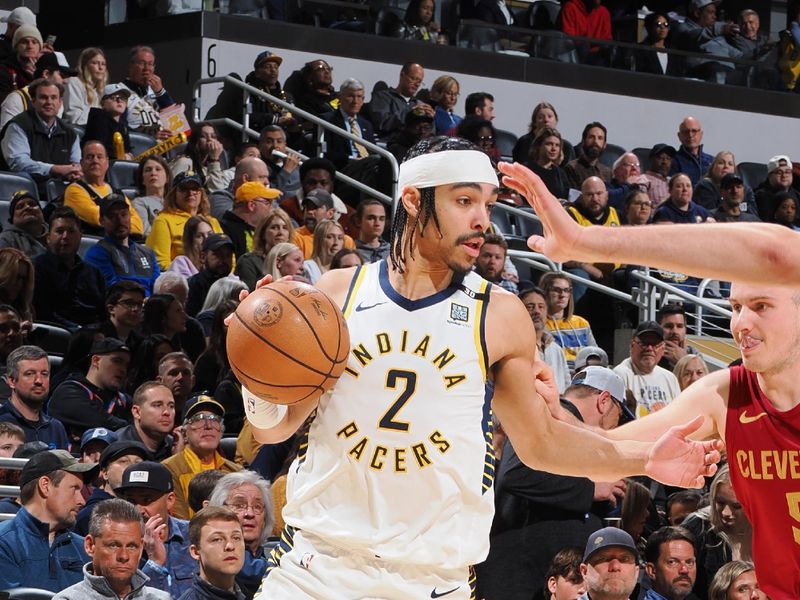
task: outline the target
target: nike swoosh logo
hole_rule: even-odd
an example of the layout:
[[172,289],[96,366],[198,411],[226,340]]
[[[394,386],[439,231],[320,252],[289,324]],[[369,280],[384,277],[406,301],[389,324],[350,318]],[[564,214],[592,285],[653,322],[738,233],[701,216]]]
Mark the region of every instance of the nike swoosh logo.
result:
[[436,587],[431,593],[431,598],[439,598],[450,594],[454,592],[460,588],[462,586],[458,586],[448,591],[442,592],[437,592]]
[[754,422],[767,415],[767,412],[762,412],[756,415],[751,417],[746,414],[746,411],[744,411],[740,414],[739,419],[740,423],[745,424],[749,424]]
[[361,303],[355,307],[355,312],[359,312],[371,309],[377,306],[379,306],[388,303],[386,302],[380,302],[366,306],[362,303]]

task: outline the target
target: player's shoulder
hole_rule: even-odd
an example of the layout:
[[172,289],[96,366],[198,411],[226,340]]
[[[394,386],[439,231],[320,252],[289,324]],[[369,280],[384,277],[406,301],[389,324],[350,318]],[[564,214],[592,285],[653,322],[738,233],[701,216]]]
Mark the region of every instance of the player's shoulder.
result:
[[350,286],[359,269],[365,269],[366,265],[361,267],[352,267],[330,270],[323,274],[321,278],[316,282],[315,286],[329,296],[341,307],[343,306]]

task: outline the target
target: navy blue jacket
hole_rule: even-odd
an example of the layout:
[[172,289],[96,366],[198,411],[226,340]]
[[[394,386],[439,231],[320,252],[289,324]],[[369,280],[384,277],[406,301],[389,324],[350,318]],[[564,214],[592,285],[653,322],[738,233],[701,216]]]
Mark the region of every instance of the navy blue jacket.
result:
[[160,274],[160,268],[152,249],[142,244],[138,244],[129,239],[127,248],[108,236],[90,248],[85,255],[84,261],[97,268],[102,274],[108,287],[119,281],[124,280],[133,281],[141,285],[145,290],[145,296],[151,295],[154,282]]
[[41,441],[48,444],[51,449],[61,449],[70,450],[71,445],[64,426],[60,421],[43,413],[40,414],[40,420],[36,422],[29,421],[22,416],[9,399],[0,408],[0,421],[11,422],[21,427],[26,434],[26,442]]
[[5,590],[18,587],[27,587],[43,589],[58,592],[83,580],[83,565],[90,560],[84,549],[83,538],[68,530],[58,532],[51,545],[49,541],[49,525],[38,520],[22,507],[14,519],[0,524],[0,589]]
[[692,155],[682,144],[676,155],[673,159],[669,174],[671,176],[680,173],[684,173],[690,177],[693,186],[697,185],[705,175],[713,160],[712,156],[703,152],[703,145],[700,146],[699,156]]
[[668,221],[673,223],[688,224],[694,224],[704,222],[710,217],[710,213],[706,209],[692,201],[689,202],[688,210],[684,211],[677,208],[671,200],[667,199],[656,211],[653,218],[653,222]]

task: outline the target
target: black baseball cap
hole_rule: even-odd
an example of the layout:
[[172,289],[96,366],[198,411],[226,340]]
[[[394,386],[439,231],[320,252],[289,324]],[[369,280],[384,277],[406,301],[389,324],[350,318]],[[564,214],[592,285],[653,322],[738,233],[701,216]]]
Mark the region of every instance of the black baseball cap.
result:
[[203,242],[202,247],[202,252],[214,251],[226,246],[234,247],[233,243],[230,237],[225,234],[213,233],[207,236]]
[[135,454],[139,456],[144,460],[148,460],[151,456],[145,446],[140,442],[129,440],[120,440],[113,442],[104,449],[99,458],[99,463],[100,468],[104,468],[119,458],[129,454]]
[[74,474],[82,478],[84,482],[93,480],[100,466],[96,463],[82,463],[67,451],[60,448],[36,453],[30,458],[23,468],[20,477],[20,487],[43,476],[59,470],[63,470]]
[[654,145],[650,151],[649,155],[650,159],[663,153],[667,153],[671,157],[676,157],[677,151],[673,146],[663,143],[659,143]]
[[9,211],[8,222],[13,224],[13,215],[17,204],[24,199],[31,199],[36,201],[37,205],[39,204],[38,199],[32,191],[26,189],[22,189],[14,193],[11,197],[9,205]]
[[744,183],[743,179],[739,175],[735,173],[728,173],[721,178],[720,189],[726,189],[734,185],[743,185]]
[[58,71],[65,77],[73,77],[78,75],[78,70],[71,68],[68,64],[60,62],[58,55],[52,52],[43,52],[35,64],[35,70],[40,73],[46,70],[51,72]]
[[109,337],[93,342],[89,356],[108,354],[116,352],[126,352],[130,353],[130,349],[120,339]]
[[112,193],[99,201],[99,213],[101,218],[107,216],[115,206],[121,206],[128,207],[127,199],[122,193]]
[[199,175],[193,171],[189,170],[184,172],[179,173],[174,177],[173,182],[173,187],[182,187],[186,186],[191,183],[196,185],[202,188],[202,183],[201,179]]
[[333,208],[334,202],[330,193],[325,190],[320,188],[317,188],[305,194],[303,201],[303,205],[311,204],[317,208],[324,207],[329,208]]
[[664,339],[664,330],[657,322],[653,321],[644,321],[637,327],[634,333],[634,337],[641,337],[642,335],[649,334],[655,335],[662,340]]
[[204,394],[200,394],[192,397],[185,403],[183,417],[184,421],[200,411],[210,411],[222,417],[225,417],[225,410],[221,403],[217,401],[212,397]]
[[145,461],[132,465],[126,468],[123,474],[120,486],[115,488],[115,492],[133,489],[150,489],[164,493],[173,492],[173,482],[171,473],[165,466],[160,463],[149,461]]

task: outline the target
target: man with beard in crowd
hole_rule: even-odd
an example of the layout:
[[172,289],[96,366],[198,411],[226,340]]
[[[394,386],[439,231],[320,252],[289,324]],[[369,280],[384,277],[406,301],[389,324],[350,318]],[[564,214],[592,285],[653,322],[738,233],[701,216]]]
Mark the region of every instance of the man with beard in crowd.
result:
[[611,169],[598,160],[605,149],[607,144],[607,128],[599,122],[593,122],[586,125],[582,133],[581,146],[582,150],[578,157],[567,164],[564,169],[571,188],[580,190],[584,181],[591,176],[599,177],[604,182],[610,181],[612,177]]

